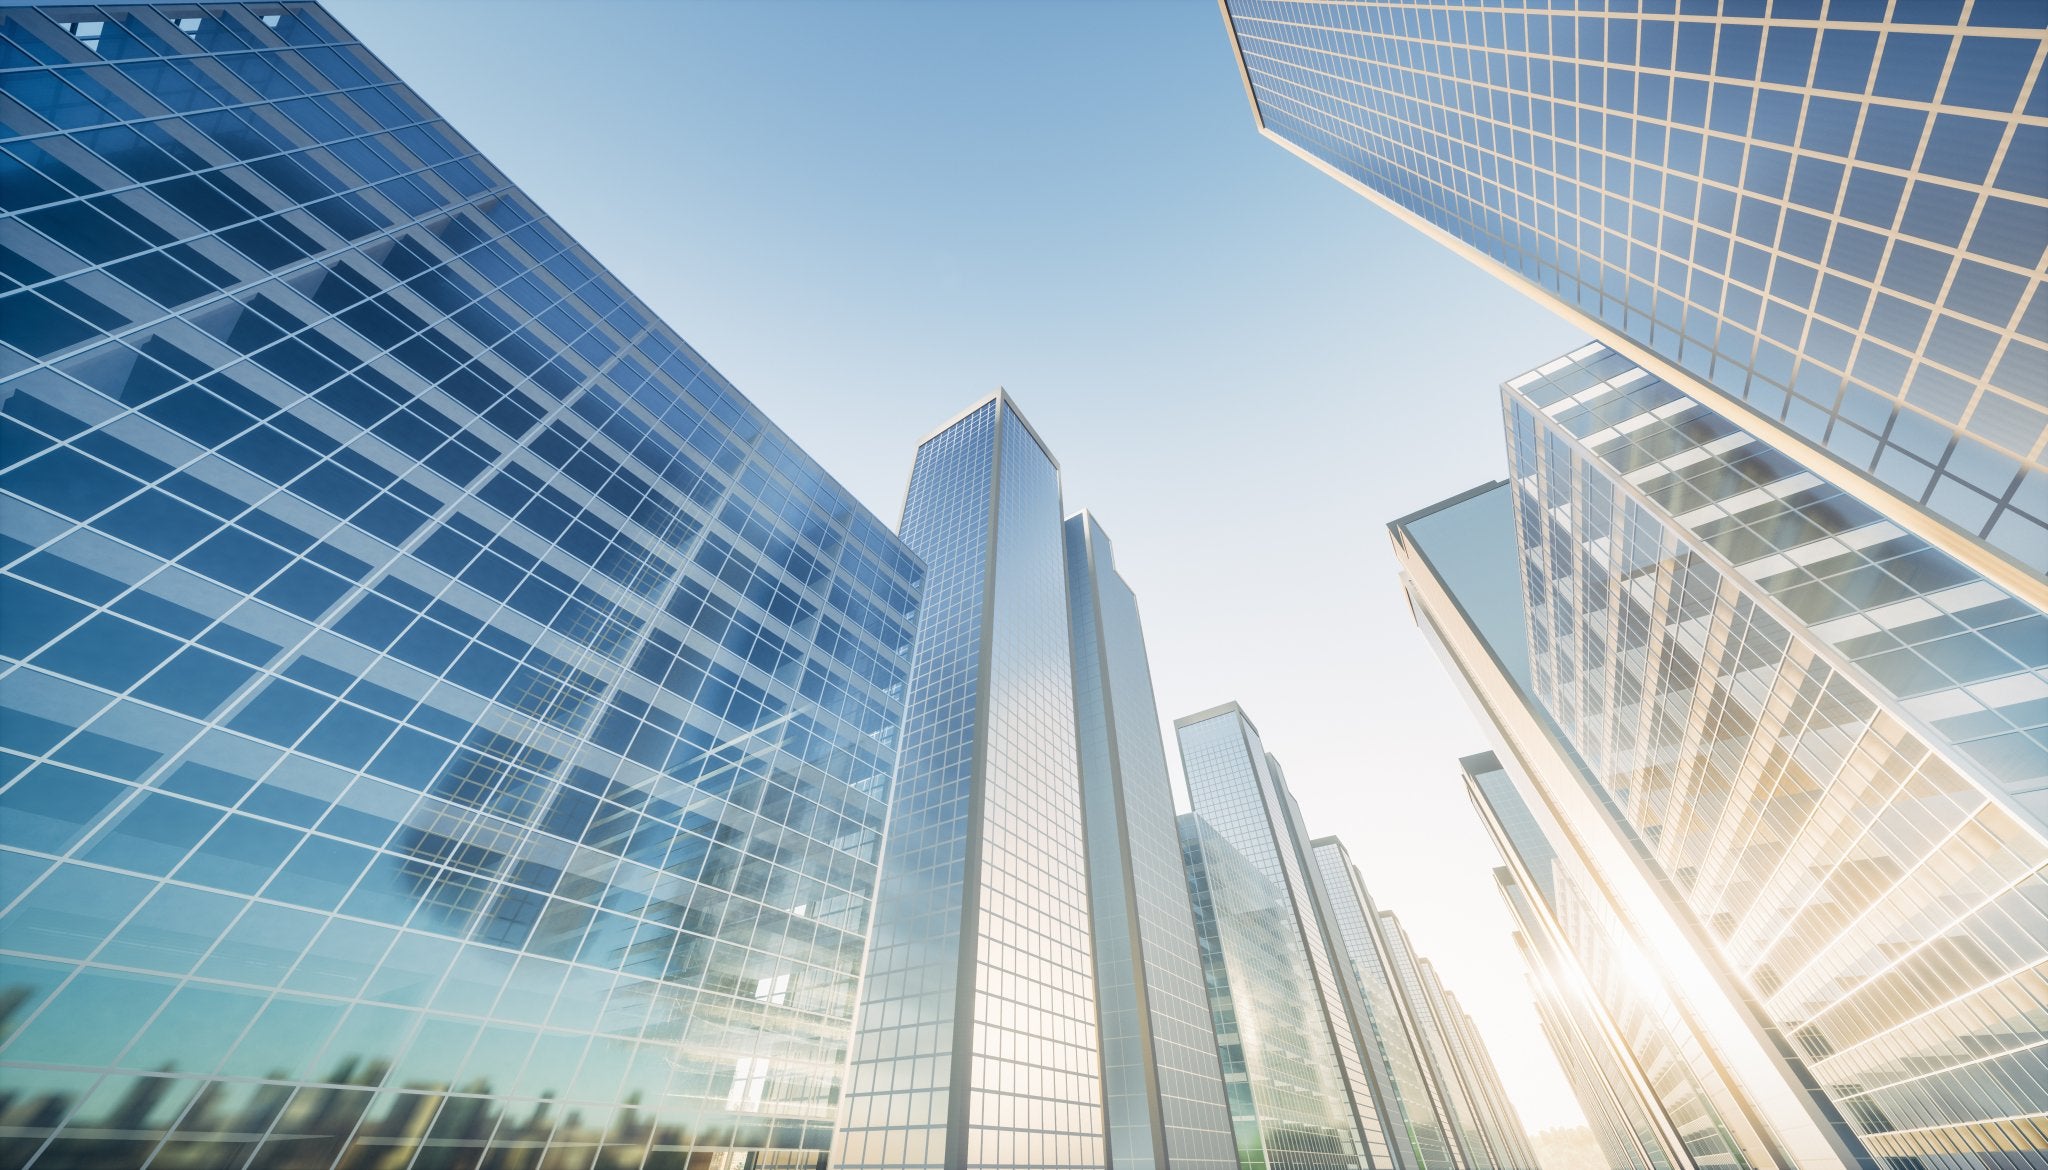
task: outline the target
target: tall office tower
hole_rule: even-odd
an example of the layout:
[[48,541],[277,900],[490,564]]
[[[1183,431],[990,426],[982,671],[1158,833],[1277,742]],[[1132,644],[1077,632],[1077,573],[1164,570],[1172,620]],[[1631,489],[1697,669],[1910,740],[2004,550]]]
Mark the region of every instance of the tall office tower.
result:
[[1182,818],[1181,829],[1205,972],[1242,1165],[1300,1168],[1381,1168],[1391,1166],[1387,1143],[1315,907],[1303,845],[1292,830],[1291,800],[1272,769],[1255,726],[1233,702],[1176,721],[1175,729],[1193,811]]
[[1078,739],[1085,808],[1110,1165],[1119,1169],[1226,1170],[1237,1166],[1237,1154],[1193,921],[1167,764],[1136,597],[1116,570],[1112,543],[1091,514],[1083,512],[1065,522],[1067,578],[1073,648]]
[[[1635,979],[1612,979],[1612,965],[1592,969],[1610,975],[1608,983],[1596,985],[1581,965],[1580,952],[1595,957],[1612,955],[1613,943],[1589,938],[1594,924],[1560,888],[1574,881],[1495,755],[1489,752],[1460,760],[1468,793],[1508,865],[1495,870],[1496,883],[1517,925],[1516,943],[1527,961],[1541,1024],[1611,1165],[1632,1170],[1665,1170],[1694,1165],[1697,1154],[1729,1145],[1717,1131],[1700,1129],[1682,1134],[1665,1112],[1657,1086],[1686,1082],[1667,1038],[1637,1039],[1637,1046],[1666,1069],[1656,1078],[1644,1072],[1629,1044],[1635,1033],[1655,1028],[1645,1023],[1668,1009],[1668,996],[1653,997],[1634,984],[1656,979],[1639,963]],[[1707,1115],[1696,1090],[1688,1090],[1683,1101],[1668,1087],[1662,1090],[1687,1115]]]
[[1811,1078],[1754,1017],[1734,979],[1701,953],[1702,940],[1653,873],[1638,862],[1624,835],[1611,830],[1598,788],[1531,692],[1530,637],[1520,588],[1514,491],[1502,482],[1462,494],[1391,525],[1403,580],[1416,621],[1494,739],[1502,772],[1479,766],[1468,771],[1468,791],[1484,798],[1483,819],[1553,926],[1564,973],[1580,972],[1588,1004],[1644,1108],[1634,1117],[1641,1147],[1662,1146],[1676,1167],[1861,1167],[1832,1108],[1817,1107]]
[[925,615],[919,628],[874,926],[860,999],[843,1126],[833,1163],[837,1167],[1102,1167],[1106,1157],[1082,787],[1079,772],[1059,466],[1004,392],[998,391],[928,437],[918,447],[904,507],[901,536],[927,563]]
[[1368,1040],[1370,1025],[1355,1014],[1363,1006],[1350,973],[1350,962],[1341,937],[1335,929],[1327,900],[1320,886],[1320,872],[1309,830],[1279,760],[1269,752],[1264,757],[1277,799],[1282,837],[1293,846],[1296,865],[1304,876],[1310,907],[1325,945],[1321,966],[1331,971],[1331,1019],[1348,1027],[1349,1050],[1357,1058],[1355,1071],[1347,1058],[1345,1073],[1360,1112],[1361,1129],[1371,1142],[1376,1128],[1390,1164],[1399,1167],[1407,1160],[1404,1124],[1395,1091],[1376,1055],[1376,1046]]
[[2048,303],[2040,267],[2048,236],[2048,74],[2048,6],[2018,0],[1972,0],[1896,5],[1833,3],[1774,4],[1768,19],[1686,4],[1680,14],[1487,9],[1454,0],[1336,5],[1305,0],[1222,0],[1260,131],[1449,248],[1532,295],[1908,531],[2041,606],[2048,605],[2048,462],[2041,439],[2048,428]]
[[1510,389],[1511,453],[1532,632],[1534,689],[1657,863],[1876,1155],[1906,1157],[1998,1148],[2001,1125],[2026,1138],[2023,1148],[2048,1148],[2048,1087],[2026,1053],[2048,1039],[2039,1008],[2021,1000],[2048,959],[2048,839],[2041,819],[2048,810],[2048,619],[1621,358],[1595,347]]
[[[1530,970],[1529,981],[1540,1025],[1584,1113],[1604,1170],[1667,1170],[1675,1164],[1659,1146],[1643,1146],[1632,1125],[1626,1085],[1617,1086],[1615,1067],[1609,1050],[1596,1035],[1589,1039],[1591,1018],[1573,992],[1556,978],[1554,956],[1540,947],[1526,925],[1513,933],[1513,942]],[[1521,924],[1534,912],[1528,908],[1526,895],[1506,866],[1494,869],[1497,888]]]
[[1386,1127],[1394,1137],[1394,1162],[1405,1170],[1457,1170],[1449,1139],[1444,1131],[1439,1089],[1425,1071],[1410,1034],[1411,1027],[1379,935],[1378,910],[1341,841],[1332,836],[1312,840],[1318,900],[1327,934],[1349,968],[1347,990],[1369,1072],[1381,1083],[1380,1099],[1387,1110]]
[[2042,816],[2048,757],[2041,744],[2048,618],[1605,347],[1592,346],[1508,384],[1512,487],[1528,634],[1521,686],[1496,679],[1453,606],[1424,581],[1414,591],[1460,671],[1517,745],[1500,758],[1557,825],[1558,852],[1588,857],[1609,906],[1636,933],[1711,1045],[1736,1055],[1716,1062],[1755,1108],[1722,1116],[1752,1163],[1847,1165],[1915,1158],[1946,1166],[2007,1166],[2048,1147],[2048,1087],[2031,1062],[2047,1036],[2032,988],[2048,956]]
[[1443,986],[1432,965],[1425,959],[1420,962],[1422,979],[1435,1004],[1442,1006],[1442,1017],[1462,1068],[1466,1071],[1485,1133],[1500,1170],[1538,1170],[1523,1127],[1499,1079],[1498,1072],[1474,1022],[1462,1008],[1455,994]]
[[3,451],[0,882],[0,1162],[14,1166],[714,1165],[818,1166],[829,1144],[890,786],[922,573],[917,559],[325,13],[300,3],[4,11],[8,295],[0,303]]
[[1427,961],[1418,956],[1396,914],[1380,911],[1380,929],[1390,966],[1400,993],[1410,1012],[1418,1050],[1426,1071],[1442,1089],[1445,1120],[1467,1170],[1512,1170],[1511,1151],[1500,1147],[1482,1087],[1477,1084],[1477,1070],[1468,1065],[1465,1052],[1458,1042]]
[[1195,812],[1178,818],[1186,868],[1240,1165],[1299,1166],[1330,1170],[1354,1170],[1367,1165],[1312,983],[1289,910],[1280,903],[1284,896],[1257,866]]

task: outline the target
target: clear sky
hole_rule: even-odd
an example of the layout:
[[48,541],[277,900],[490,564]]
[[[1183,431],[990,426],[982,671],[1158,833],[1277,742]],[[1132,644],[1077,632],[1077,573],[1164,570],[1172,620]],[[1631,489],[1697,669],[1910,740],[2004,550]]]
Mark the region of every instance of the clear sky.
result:
[[1498,862],[1461,790],[1455,760],[1487,745],[1413,625],[1397,586],[1384,522],[1503,473],[1497,384],[1584,341],[1571,327],[1257,135],[1216,7],[1200,1],[1136,3],[580,3],[329,0],[336,15],[880,517],[895,523],[915,440],[997,385],[1006,387],[1062,462],[1067,507],[1095,510],[1142,605],[1162,716],[1171,718],[1237,698],[1285,766],[1313,832],[1344,837],[1380,905],[1396,911],[1478,1023],[1531,1130],[1581,1120],[1536,1021],[1489,872]]

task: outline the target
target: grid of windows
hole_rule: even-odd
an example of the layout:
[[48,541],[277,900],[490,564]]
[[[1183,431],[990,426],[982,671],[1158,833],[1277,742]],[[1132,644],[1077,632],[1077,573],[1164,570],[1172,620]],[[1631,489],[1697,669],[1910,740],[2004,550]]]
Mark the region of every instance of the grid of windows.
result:
[[1447,234],[1607,335],[1656,354],[2030,568],[2048,564],[2048,299],[2040,267],[2048,239],[2048,78],[2042,75],[2048,7],[2014,0],[1936,0],[1889,7],[1879,0],[1805,0],[1728,9],[1664,0],[1604,13],[1536,2],[1508,11],[1454,3],[1337,3],[1324,0],[1228,0],[1227,11],[1262,126],[1404,215]]
[[1527,1143],[1525,1132],[1500,1083],[1498,1073],[1472,1019],[1462,1009],[1454,993],[1443,987],[1432,965],[1425,959],[1420,964],[1424,985],[1439,1005],[1453,1049],[1468,1079],[1496,1165],[1505,1170],[1539,1170]]
[[1338,1056],[1338,1068],[1352,1103],[1368,1155],[1376,1165],[1393,1163],[1389,1147],[1398,1138],[1383,1121],[1378,1091],[1366,1069],[1365,1053],[1359,1048],[1357,1022],[1350,1017],[1351,1005],[1343,982],[1339,982],[1339,954],[1328,935],[1315,886],[1315,868],[1307,825],[1278,760],[1270,753],[1264,753],[1267,774],[1271,779],[1275,824],[1287,849],[1283,854],[1282,871],[1291,879],[1298,879],[1297,905],[1305,918],[1303,931],[1309,942],[1309,960]]
[[1276,785],[1255,730],[1239,709],[1232,705],[1175,722],[1184,773],[1194,811],[1182,817],[1182,839],[1205,971],[1241,1163],[1287,1170],[1365,1170],[1390,1164],[1370,1099],[1363,1105],[1371,1133],[1365,1135],[1348,1087],[1363,1081],[1345,1006],[1315,958],[1328,955],[1300,867],[1301,850],[1286,831]]
[[[1654,880],[1655,866],[1612,811],[1533,695],[1529,628],[1522,591],[1514,488],[1504,483],[1455,498],[1395,525],[1407,587],[1425,631],[1499,731],[1501,745],[1528,761],[1513,779],[1535,798],[1525,803],[1502,771],[1467,768],[1468,784],[1504,854],[1524,867],[1523,886],[1543,909],[1549,933],[1532,941],[1556,945],[1561,985],[1579,989],[1581,1002],[1607,1019],[1662,1118],[1669,1148],[1711,1166],[1856,1165],[1856,1140],[1806,1075],[1724,965],[1695,949],[1707,945],[1673,892]],[[1644,1146],[1653,1149],[1657,1135],[1644,1130]]]
[[1878,695],[1894,702],[1960,748],[1980,774],[2017,798],[2038,819],[2048,818],[2048,708],[2048,617],[1896,526],[1618,355],[1594,346],[1516,379],[1563,429],[1600,452],[1653,504],[1785,610],[1821,643],[1847,659]]
[[2040,727],[2048,701],[2042,616],[1869,513],[1627,361],[1596,345],[1513,382],[1506,391],[1535,692],[1687,907],[1873,1154],[1953,1167],[2019,1167],[2048,1143],[2048,1078],[2041,1074],[2048,960],[2048,847],[2041,830]]
[[1383,1103],[1397,1117],[1389,1120],[1389,1128],[1406,1141],[1417,1170],[1456,1170],[1436,1102],[1439,1092],[1426,1076],[1411,1041],[1400,1001],[1377,938],[1378,911],[1341,842],[1333,837],[1312,842],[1327,914],[1362,1001],[1353,1016],[1362,1022],[1361,1037],[1379,1062]]
[[756,1165],[817,1166],[829,1141],[884,818],[922,571],[914,557],[329,17],[309,4],[27,9],[0,13],[0,256],[8,277],[0,309],[0,807],[0,1160],[12,1165],[386,1166],[411,1159],[674,1167],[745,1155]]
[[1075,662],[1077,719],[1087,820],[1091,890],[1111,1164],[1121,1170],[1133,1167],[1220,1170],[1238,1165],[1194,930],[1167,764],[1135,595],[1115,570],[1112,544],[1092,516],[1084,512],[1066,521],[1068,580]]
[[1106,1157],[1081,786],[1079,774],[1058,468],[1013,408],[1004,410],[994,600],[982,820],[980,926],[976,960],[975,1047],[968,1159],[970,1166],[1098,1167]]
[[1439,1006],[1431,1001],[1420,963],[1400,922],[1391,912],[1380,911],[1381,937],[1385,940],[1391,968],[1410,1011],[1419,1050],[1431,1078],[1443,1089],[1443,1107],[1467,1170],[1504,1170],[1483,1131],[1484,1119],[1460,1062],[1458,1051],[1452,1046]]
[[902,532],[932,566],[905,730],[904,761],[885,852],[885,874],[858,1024],[838,1160],[841,1166],[1090,1167],[1105,1159],[1101,1087],[1058,470],[1007,397],[999,393],[922,444],[914,466]]
[[1316,1015],[1305,971],[1283,959],[1296,944],[1278,893],[1264,876],[1196,813],[1185,813],[1178,818],[1201,955],[1240,1165],[1307,1170],[1358,1170],[1365,1165],[1354,1122],[1341,1105],[1332,1052]]
[[870,939],[848,1076],[847,1104],[833,1161],[844,1167],[943,1166],[951,1098],[976,727],[980,695],[998,404],[986,402],[921,445],[914,461],[902,527],[904,538],[930,558],[873,932]]

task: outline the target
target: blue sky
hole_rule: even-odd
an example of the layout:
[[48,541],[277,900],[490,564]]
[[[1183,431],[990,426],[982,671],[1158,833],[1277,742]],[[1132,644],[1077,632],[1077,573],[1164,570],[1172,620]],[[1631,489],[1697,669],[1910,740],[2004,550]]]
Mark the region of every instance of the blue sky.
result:
[[1479,1023],[1529,1128],[1578,1123],[1579,1113],[1540,1035],[1488,871],[1497,861],[1460,789],[1455,760],[1486,745],[1415,629],[1395,582],[1384,522],[1503,473],[1497,384],[1582,342],[1574,329],[1257,135],[1217,10],[1207,3],[601,2],[329,0],[337,16],[873,510],[894,524],[916,439],[998,384],[1007,388],[1062,461],[1067,507],[1095,510],[1143,607],[1161,710],[1166,719],[1237,698],[1285,765],[1313,831],[1343,836],[1381,905],[1395,910]]

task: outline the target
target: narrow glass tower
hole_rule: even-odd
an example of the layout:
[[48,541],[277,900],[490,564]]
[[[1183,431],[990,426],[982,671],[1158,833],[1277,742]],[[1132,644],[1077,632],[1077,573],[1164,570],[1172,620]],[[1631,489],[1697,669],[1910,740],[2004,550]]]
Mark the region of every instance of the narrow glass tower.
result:
[[902,538],[926,561],[928,601],[911,672],[904,736],[835,1165],[850,1168],[1101,1167],[1105,1157],[1100,1055],[1058,465],[1006,395],[999,391],[925,439],[916,453],[901,526]]
[[1381,1096],[1393,1114],[1388,1127],[1401,1148],[1396,1150],[1396,1163],[1420,1170],[1456,1170],[1451,1140],[1443,1130],[1441,1094],[1417,1052],[1400,991],[1385,954],[1377,908],[1341,841],[1327,836],[1311,842],[1318,871],[1318,891],[1332,939],[1348,965],[1356,997],[1353,1015],[1360,1024],[1360,1041],[1370,1069],[1383,1086]]
[[1472,1069],[1466,1061],[1427,960],[1417,955],[1404,928],[1392,912],[1380,911],[1381,933],[1404,999],[1411,1012],[1420,1050],[1429,1070],[1443,1090],[1448,1120],[1467,1170],[1508,1170],[1509,1166],[1490,1131],[1490,1120]]
[[[1624,995],[1623,980],[1595,980],[1580,963],[1579,952],[1598,955],[1588,936],[1593,926],[1584,915],[1561,909],[1564,895],[1585,896],[1571,887],[1571,863],[1552,847],[1537,816],[1516,791],[1498,758],[1491,751],[1460,760],[1468,793],[1508,865],[1495,869],[1496,884],[1518,927],[1516,942],[1528,964],[1542,1025],[1604,1152],[1615,1166],[1636,1170],[1664,1170],[1685,1165],[1707,1150],[1728,1145],[1718,1132],[1705,1140],[1679,1140],[1655,1090],[1623,1038],[1625,1027],[1641,1030],[1641,1019],[1655,1015],[1640,999],[1624,1007],[1618,1018],[1603,1006],[1600,997]],[[1696,1095],[1686,1119],[1697,1129],[1712,1107]],[[1663,1078],[1666,1088],[1684,1074],[1668,1063]],[[1628,988],[1638,998],[1650,992]]]
[[1193,812],[1182,817],[1182,834],[1241,1161],[1254,1165],[1362,1170],[1393,1165],[1309,884],[1306,843],[1296,835],[1289,799],[1251,722],[1234,702],[1175,721]]
[[1136,597],[1115,568],[1112,543],[1091,514],[1083,512],[1066,520],[1067,562],[1081,768],[1085,797],[1111,1165],[1119,1169],[1226,1170],[1237,1161],[1193,923],[1169,776]]

